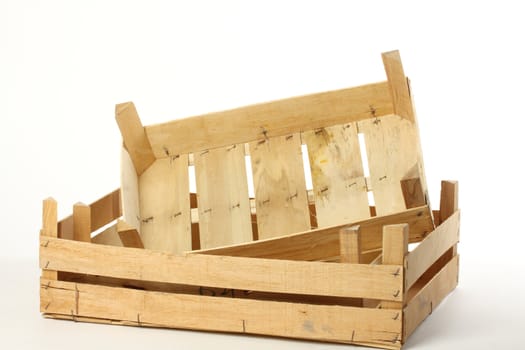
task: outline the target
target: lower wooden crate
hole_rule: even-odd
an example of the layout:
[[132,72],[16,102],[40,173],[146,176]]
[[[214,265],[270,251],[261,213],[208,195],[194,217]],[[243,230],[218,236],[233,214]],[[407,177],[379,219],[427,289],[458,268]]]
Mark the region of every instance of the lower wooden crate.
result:
[[[427,207],[415,208],[396,214],[364,220],[357,223],[332,227],[227,247],[189,252],[179,255],[126,246],[133,240],[121,239],[120,246],[75,240],[75,235],[67,235],[68,218],[60,222],[56,221],[56,201],[45,200],[40,243],[40,266],[43,270],[40,286],[40,308],[45,317],[110,324],[255,334],[364,345],[389,349],[399,349],[418,326],[457,285],[459,257],[455,249],[459,238],[459,211],[457,207],[457,183],[443,182],[441,210],[433,213],[440,225],[427,233],[427,223],[433,212]],[[90,229],[116,234],[129,231],[103,229],[120,217],[117,191],[91,205]],[[362,247],[373,247],[379,243],[380,247],[363,254]],[[418,246],[408,252],[408,241],[418,242]]]

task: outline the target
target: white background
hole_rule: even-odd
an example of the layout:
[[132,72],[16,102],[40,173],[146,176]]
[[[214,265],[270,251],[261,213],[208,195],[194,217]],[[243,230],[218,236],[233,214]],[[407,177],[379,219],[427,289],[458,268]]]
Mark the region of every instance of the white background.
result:
[[412,79],[432,204],[438,206],[440,179],[459,179],[462,214],[460,286],[409,339],[406,349],[466,349],[517,349],[525,323],[523,256],[524,145],[524,22],[519,2],[431,2],[269,1],[252,2],[244,1],[30,1],[0,0],[0,262],[4,268],[0,285],[0,339],[2,348],[83,349],[108,348],[205,348],[344,349],[340,345],[196,332],[159,330],[79,324],[41,319],[38,310],[38,232],[40,225],[42,199],[52,195],[59,202],[59,216],[68,215],[76,201],[88,203],[119,187],[119,162],[120,134],[114,120],[114,104],[133,100],[145,125],[177,118],[286,97],[365,84],[385,79],[380,52],[400,49],[406,73]]

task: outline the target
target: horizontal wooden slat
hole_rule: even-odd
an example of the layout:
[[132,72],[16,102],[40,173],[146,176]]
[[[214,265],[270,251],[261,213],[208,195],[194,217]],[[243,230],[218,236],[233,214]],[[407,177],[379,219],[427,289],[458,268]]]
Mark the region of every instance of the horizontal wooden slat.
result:
[[144,127],[156,158],[162,158],[167,156],[201,151],[235,144],[267,139],[269,137],[282,136],[290,134],[364,119],[393,113],[393,107],[387,82],[383,82],[352,88],[315,94],[287,99],[189,118],[176,120],[171,122]]
[[408,303],[404,310],[405,327],[403,340],[405,341],[413,332],[417,327],[438,305],[457,285],[458,272],[459,256],[455,256],[426,286],[422,288],[418,294]]
[[425,271],[441,256],[451,247],[458,242],[459,236],[459,211],[457,211],[439,226],[430,234],[412,251],[407,255],[406,289],[410,288]]
[[381,217],[375,217],[357,222],[304,232],[281,237],[220,248],[203,250],[189,253],[200,253],[220,255],[243,256],[265,258],[272,258],[294,260],[323,260],[338,256],[340,252],[339,239],[339,230],[349,225],[360,225],[361,235],[361,248],[364,254],[368,251],[382,247],[382,226],[390,224],[409,223],[410,242],[419,242],[433,227],[430,210],[427,206],[417,207],[400,213]]
[[111,193],[90,204],[91,212],[91,232],[95,231],[113,221],[123,215],[120,204],[120,188]]
[[122,247],[123,245],[121,240],[119,237],[117,227],[117,223],[115,223],[96,235],[96,236],[92,237],[91,242],[97,244],[109,245]]
[[54,314],[68,315],[73,318],[83,317],[122,321],[132,325],[206,330],[279,336],[350,343],[361,343],[392,348],[399,348],[401,343],[401,318],[398,311],[336,306],[315,305],[216,297],[174,294],[55,281],[41,280],[41,304],[44,312]]
[[375,266],[352,264],[342,264],[319,262],[303,262],[280,260],[219,256],[199,254],[182,256],[140,249],[116,247],[42,237],[40,244],[40,266],[60,271],[90,274],[110,277],[183,284],[269,292],[350,297],[362,297],[387,300],[402,300],[403,270],[400,266]]

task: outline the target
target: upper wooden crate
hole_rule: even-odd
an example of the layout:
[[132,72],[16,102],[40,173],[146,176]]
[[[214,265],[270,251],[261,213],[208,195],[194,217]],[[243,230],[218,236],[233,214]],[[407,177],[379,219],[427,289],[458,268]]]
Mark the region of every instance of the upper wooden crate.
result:
[[[116,118],[124,140],[122,159],[122,207],[125,221],[139,232],[145,248],[175,253],[200,248],[209,248],[286,235],[291,233],[353,222],[371,217],[395,213],[427,203],[427,192],[419,139],[409,88],[398,51],[382,54],[388,80],[374,84],[282,100],[143,127],[132,102],[116,105]],[[307,192],[305,180],[305,165],[301,154],[307,151],[314,191]],[[188,169],[194,165],[197,194],[190,194],[190,177]],[[248,176],[253,176],[255,198],[249,198]]]

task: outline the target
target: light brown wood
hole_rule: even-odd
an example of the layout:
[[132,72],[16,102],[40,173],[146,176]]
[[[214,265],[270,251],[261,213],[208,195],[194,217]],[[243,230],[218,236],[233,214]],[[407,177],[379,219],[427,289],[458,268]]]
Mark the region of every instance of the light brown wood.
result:
[[458,181],[441,181],[441,188],[440,211],[439,210],[441,223],[454,214],[459,209],[458,202]]
[[117,225],[117,229],[118,235],[122,243],[122,246],[126,247],[137,248],[144,248],[144,246],[140,236],[136,229],[131,226],[122,220],[118,220]]
[[[383,244],[382,265],[403,265],[406,256],[408,252],[409,232],[409,228],[407,224],[398,224],[394,225],[388,225],[383,227]],[[397,292],[401,295],[401,302],[383,301],[381,303],[381,307],[387,309],[402,309],[404,304],[405,288],[403,288]]]
[[199,209],[199,219],[200,247],[209,248],[251,241],[253,237],[252,233],[250,205],[244,150],[244,145],[240,144],[201,152],[194,155],[196,180]]
[[417,327],[439,304],[457,285],[458,273],[459,256],[455,256],[425,287],[421,289],[417,295],[408,303],[404,310],[404,317],[405,321],[403,341],[405,341],[414,331]]
[[155,158],[148,138],[142,125],[135,107],[132,102],[127,102],[125,103],[117,104],[115,110],[116,120],[123,138],[124,144],[130,156],[135,168],[137,175],[141,175],[155,160]]
[[91,242],[91,211],[89,206],[83,203],[78,203],[73,206],[73,220],[74,234],[73,236],[75,241]]
[[139,195],[139,186],[138,177],[128,152],[123,146],[121,152],[121,203],[123,219],[140,233],[141,231],[141,221]]
[[303,140],[307,145],[311,169],[312,179],[315,195],[316,215],[318,227],[326,227],[364,219],[370,217],[368,198],[358,140],[356,123],[348,123],[309,131],[302,134]]
[[58,222],[58,238],[68,239],[72,240],[73,238],[73,215],[69,215],[69,216],[59,221]]
[[176,157],[157,159],[139,178],[140,209],[141,217],[141,237],[145,248],[160,251],[175,253],[191,250],[192,246],[190,208],[188,161],[188,155],[181,155]]
[[[314,305],[267,301],[162,293],[57,281],[41,280],[42,303],[45,313],[67,315],[74,318],[83,317],[111,320],[120,320],[132,325],[195,329],[280,336],[319,340],[329,340],[348,343],[363,344],[399,348],[401,340],[401,318],[396,311],[337,306]],[[107,303],[107,298],[116,302]]]
[[425,192],[424,194],[421,182],[419,178],[414,178],[410,179],[401,180],[401,187],[405,203],[406,208],[410,208],[419,207],[426,204]]
[[122,216],[122,212],[120,204],[120,190],[119,188],[89,205],[91,214],[91,232],[93,232]]
[[[339,225],[327,228],[312,230],[280,237],[226,247],[203,250],[189,253],[197,253],[279,259],[317,261],[339,256],[339,230],[349,225]],[[414,208],[403,212],[382,217],[377,217],[352,223],[350,225],[359,225],[361,232],[361,245],[363,262],[371,261],[366,252],[382,247],[382,229],[384,225],[403,223],[408,223],[410,228],[410,242],[418,242],[432,230],[433,226],[429,208],[426,206],[418,208]],[[380,252],[370,255],[372,261]]]
[[99,244],[115,246],[122,247],[123,245],[121,240],[118,234],[117,224],[115,223],[93,237],[92,236],[91,242],[95,244]]
[[362,263],[361,254],[361,234],[359,224],[354,226],[342,228],[339,232],[340,250],[340,263],[352,263],[357,264]]
[[40,265],[61,271],[105,276],[110,277],[235,289],[297,294],[324,295],[388,300],[399,301],[401,296],[395,292],[401,289],[403,282],[403,272],[393,275],[403,268],[399,266],[391,266],[355,264],[340,264],[320,262],[305,262],[252,258],[218,256],[198,254],[182,256],[142,249],[124,248],[42,237],[40,248]]
[[269,238],[304,231],[310,229],[310,219],[301,149],[301,142],[299,133],[286,136],[282,136],[256,142],[250,144],[251,159],[256,200],[258,233],[259,239]]
[[[42,227],[40,233],[41,236],[54,238],[58,238],[57,208],[57,202],[52,198],[48,198],[43,201],[42,220]],[[57,280],[57,271],[47,269],[47,261],[43,267],[42,277],[51,280]]]
[[401,211],[406,209],[405,201],[401,186],[401,180],[413,178],[420,178],[424,176],[420,168],[419,141],[417,127],[414,123],[395,115],[381,117],[364,120],[358,123],[359,131],[364,134],[371,182],[377,215],[385,215]]
[[[282,136],[323,127],[351,122],[371,117],[371,109],[378,116],[394,113],[387,82],[382,82],[353,88],[333,91],[287,99],[189,118],[176,120],[166,123],[144,127],[149,139],[154,153],[157,158],[166,157],[166,150],[170,155],[195,152],[236,144],[264,140],[271,137]],[[196,134],[195,130],[205,130]]]
[[395,51],[387,52],[382,54],[383,62],[387,77],[394,109],[394,113],[414,123],[414,113],[409,86],[403,68],[399,51]]
[[410,288],[425,271],[441,256],[449,249],[458,242],[459,236],[459,211],[457,211],[440,225],[419,244],[407,257],[406,287]]

